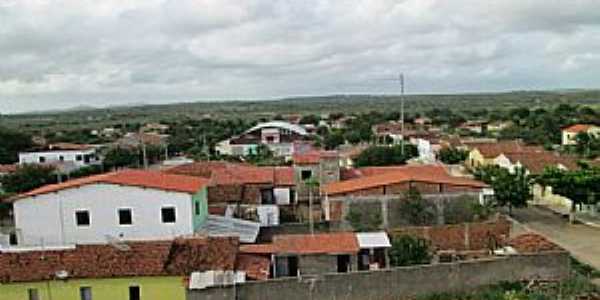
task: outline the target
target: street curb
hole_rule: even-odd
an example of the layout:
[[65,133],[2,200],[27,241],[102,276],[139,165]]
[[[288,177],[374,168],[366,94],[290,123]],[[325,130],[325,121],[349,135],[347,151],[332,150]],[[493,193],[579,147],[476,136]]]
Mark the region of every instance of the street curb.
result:
[[[583,220],[580,217],[579,219],[576,215],[575,222],[577,223],[588,226],[593,228],[600,229],[600,224]],[[560,212],[554,210],[546,206],[540,205],[532,205],[532,207],[533,207],[547,211],[553,213],[562,217],[568,217],[568,215],[566,215]]]

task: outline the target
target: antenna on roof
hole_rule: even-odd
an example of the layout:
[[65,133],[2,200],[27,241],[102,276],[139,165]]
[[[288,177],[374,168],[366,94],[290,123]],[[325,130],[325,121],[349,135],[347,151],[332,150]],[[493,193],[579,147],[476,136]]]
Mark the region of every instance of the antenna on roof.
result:
[[127,251],[131,250],[130,246],[129,246],[119,239],[107,234],[105,237],[109,245],[120,251]]

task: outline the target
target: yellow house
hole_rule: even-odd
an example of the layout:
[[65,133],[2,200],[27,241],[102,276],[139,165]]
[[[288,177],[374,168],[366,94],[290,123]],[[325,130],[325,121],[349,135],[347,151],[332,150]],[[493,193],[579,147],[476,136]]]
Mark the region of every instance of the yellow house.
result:
[[55,249],[13,249],[0,252],[0,300],[165,300],[186,299],[187,279],[192,272],[201,272],[213,270],[220,270],[224,271],[235,270],[240,239],[232,237],[206,237],[198,238],[178,239],[171,241],[130,242],[117,245],[80,245]]
[[479,143],[470,145],[470,151],[465,163],[467,168],[472,169],[472,170],[480,167],[498,164],[498,159],[503,155],[514,153],[522,153],[539,152],[543,151],[543,147],[535,146],[527,146],[518,140],[513,140],[509,141],[503,141],[488,143]]

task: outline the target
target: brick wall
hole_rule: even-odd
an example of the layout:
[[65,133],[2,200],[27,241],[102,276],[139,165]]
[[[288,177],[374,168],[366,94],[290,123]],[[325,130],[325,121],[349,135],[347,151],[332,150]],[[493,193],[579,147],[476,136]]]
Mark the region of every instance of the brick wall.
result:
[[273,188],[273,185],[269,184],[246,184],[244,185],[226,185],[212,186],[208,187],[208,204],[235,203],[241,200],[241,204],[261,204],[261,190]]
[[388,232],[392,237],[406,235],[414,236],[428,240],[435,249],[440,250],[476,250],[489,249],[492,243],[504,244],[505,239],[509,237],[511,224],[505,217],[501,216],[492,222],[470,223],[452,225],[421,227],[405,227],[389,230]]

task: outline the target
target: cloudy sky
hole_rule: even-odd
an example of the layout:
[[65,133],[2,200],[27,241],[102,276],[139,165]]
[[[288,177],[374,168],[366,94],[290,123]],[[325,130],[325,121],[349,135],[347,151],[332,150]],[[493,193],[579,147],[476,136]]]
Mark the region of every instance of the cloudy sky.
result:
[[505,0],[491,1],[469,0],[241,0],[71,0],[0,0],[0,113],[62,108],[84,105],[102,106],[135,103],[157,103],[238,99],[263,99],[289,96],[343,93],[396,93],[399,85],[388,79],[403,71],[407,77],[407,90],[412,93],[434,93],[528,89],[597,88],[600,77],[600,0]]

